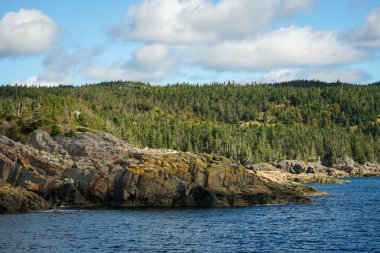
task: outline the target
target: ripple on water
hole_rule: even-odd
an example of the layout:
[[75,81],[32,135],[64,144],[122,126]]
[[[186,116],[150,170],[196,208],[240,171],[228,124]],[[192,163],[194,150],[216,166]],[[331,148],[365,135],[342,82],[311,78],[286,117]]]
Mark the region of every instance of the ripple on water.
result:
[[0,216],[0,252],[169,252],[304,252],[308,251],[319,252],[333,251],[362,252],[380,252],[380,179],[376,178],[352,179],[352,183],[343,185],[315,185],[319,190],[329,192],[328,196],[316,196],[314,204],[296,205],[272,205],[241,208],[161,209],[75,210],[66,209],[32,213]]

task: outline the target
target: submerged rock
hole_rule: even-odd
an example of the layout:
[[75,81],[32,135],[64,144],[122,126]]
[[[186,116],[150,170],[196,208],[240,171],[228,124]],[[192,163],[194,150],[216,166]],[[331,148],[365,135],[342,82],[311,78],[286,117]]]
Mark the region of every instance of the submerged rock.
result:
[[302,194],[317,193],[314,189],[296,183],[267,178],[225,157],[207,154],[198,154],[168,150],[138,149],[108,134],[102,133],[78,133],[71,138],[60,135],[52,138],[45,132],[37,130],[29,136],[30,146],[15,142],[4,136],[0,136],[0,179],[6,190],[0,191],[0,211],[5,212],[39,210],[61,205],[78,207],[101,206],[127,207],[140,206],[239,206],[279,203],[307,203],[311,201]]

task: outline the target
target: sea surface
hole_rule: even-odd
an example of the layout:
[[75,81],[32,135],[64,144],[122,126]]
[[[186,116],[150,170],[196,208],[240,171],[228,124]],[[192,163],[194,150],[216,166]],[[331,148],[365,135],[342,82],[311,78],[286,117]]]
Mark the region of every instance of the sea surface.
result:
[[236,208],[148,209],[88,210],[64,210],[24,214],[0,215],[0,252],[198,252],[380,252],[380,178],[350,178],[351,183],[343,184],[311,185],[322,191],[329,192],[328,196],[313,197],[315,204],[301,204],[273,205]]

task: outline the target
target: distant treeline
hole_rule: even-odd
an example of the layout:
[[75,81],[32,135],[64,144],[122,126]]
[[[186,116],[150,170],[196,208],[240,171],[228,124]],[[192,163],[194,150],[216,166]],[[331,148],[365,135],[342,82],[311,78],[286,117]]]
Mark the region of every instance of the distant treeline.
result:
[[37,128],[45,129],[55,135],[62,132],[67,135],[71,135],[76,131],[102,130],[113,134],[139,147],[168,148],[185,151],[205,152],[219,154],[247,163],[285,159],[320,160],[327,164],[333,163],[337,158],[348,156],[361,163],[380,161],[380,83],[361,85],[300,80],[275,84],[259,84],[239,85],[232,83],[201,85],[179,84],[163,86],[155,86],[143,83],[118,81],[82,86],[39,87],[5,86],[0,87],[0,132],[18,141],[25,141],[27,134]]

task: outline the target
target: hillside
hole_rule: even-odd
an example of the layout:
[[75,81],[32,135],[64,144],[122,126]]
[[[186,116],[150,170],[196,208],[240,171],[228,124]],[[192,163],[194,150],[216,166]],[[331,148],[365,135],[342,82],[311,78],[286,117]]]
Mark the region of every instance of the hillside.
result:
[[326,165],[332,164],[339,158],[347,156],[360,163],[380,161],[380,83],[363,86],[340,83],[324,83],[316,81],[296,81],[278,84],[238,85],[234,83],[203,85],[178,84],[165,86],[155,86],[147,84],[118,81],[78,87],[66,86],[48,88],[44,87],[0,86],[0,133],[5,135],[16,141],[26,142],[27,135],[35,129],[44,129],[54,136],[62,132],[71,137],[76,132],[102,130],[110,133],[137,147],[166,148],[178,150],[211,153],[225,156],[239,161],[244,164],[290,159],[309,161],[321,160]]

